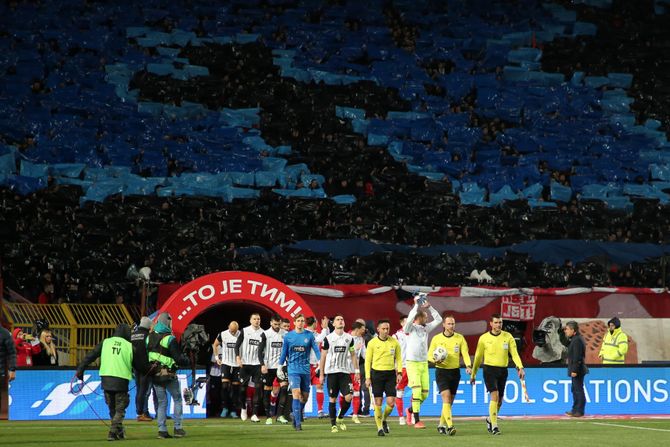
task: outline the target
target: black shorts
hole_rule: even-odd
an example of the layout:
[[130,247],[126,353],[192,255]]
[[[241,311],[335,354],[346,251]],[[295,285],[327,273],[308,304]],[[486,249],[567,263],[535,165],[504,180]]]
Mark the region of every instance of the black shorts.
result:
[[240,369],[239,373],[241,384],[248,385],[249,381],[252,380],[255,387],[261,387],[261,365],[243,365]]
[[447,369],[436,367],[435,370],[435,378],[438,389],[440,393],[444,391],[449,390],[453,396],[455,395],[459,386],[459,382],[461,378],[460,368],[451,369]]
[[488,392],[499,391],[499,402],[501,401],[504,395],[505,387],[508,375],[508,369],[505,367],[500,367],[484,365],[483,370],[484,381]]
[[396,373],[394,370],[382,371],[371,370],[370,378],[372,385],[372,393],[375,398],[381,398],[385,393],[387,397],[396,397]]
[[326,375],[327,379],[328,394],[330,398],[337,398],[340,393],[344,396],[353,394],[353,388],[351,380],[351,373],[333,373]]
[[221,365],[221,377],[222,381],[233,382],[239,382],[240,378],[239,374],[240,368],[227,365]]
[[272,387],[274,381],[277,376],[277,369],[268,369],[266,374],[262,374],[262,382],[264,386],[268,387]]

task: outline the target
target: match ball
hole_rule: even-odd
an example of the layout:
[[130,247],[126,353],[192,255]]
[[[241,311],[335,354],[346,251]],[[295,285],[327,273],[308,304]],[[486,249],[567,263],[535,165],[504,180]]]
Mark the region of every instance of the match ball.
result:
[[444,347],[440,346],[438,346],[433,352],[433,359],[435,363],[439,363],[444,361],[446,359],[447,355],[447,351]]

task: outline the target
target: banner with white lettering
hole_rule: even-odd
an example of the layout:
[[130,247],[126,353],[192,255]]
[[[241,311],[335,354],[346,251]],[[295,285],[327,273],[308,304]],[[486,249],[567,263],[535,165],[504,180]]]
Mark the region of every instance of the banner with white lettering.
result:
[[[85,385],[80,393],[72,394],[69,382],[75,372],[66,370],[18,370],[15,382],[11,382],[9,392],[10,406],[9,416],[10,420],[87,419],[107,418],[108,414],[97,371],[88,371],[85,375]],[[586,414],[591,415],[653,415],[668,414],[670,406],[670,367],[593,367],[585,379],[586,397]],[[526,402],[515,370],[510,368],[501,416],[538,416],[561,415],[572,407],[571,382],[564,368],[528,368],[526,382],[530,402]],[[474,416],[487,414],[489,398],[480,372],[474,386],[470,385],[463,369],[462,377],[453,408],[454,416]],[[421,414],[427,416],[439,416],[441,409],[441,398],[434,382],[434,369],[430,368],[431,385],[429,397],[422,403]],[[204,418],[206,413],[204,406],[184,406],[184,418]],[[316,417],[315,393],[313,389],[304,413],[309,417]],[[206,403],[206,386],[196,392],[196,400]],[[179,378],[182,390],[187,384],[187,371],[180,371]],[[130,390],[131,404],[127,411],[129,415],[134,415],[134,387]],[[405,404],[409,405],[411,393],[408,388],[405,393]],[[154,412],[150,398],[150,413]],[[204,375],[204,371],[198,371],[199,376]]]

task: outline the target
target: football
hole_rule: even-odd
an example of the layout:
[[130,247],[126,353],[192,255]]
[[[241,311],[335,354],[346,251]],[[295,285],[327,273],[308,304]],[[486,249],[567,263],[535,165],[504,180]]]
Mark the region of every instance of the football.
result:
[[433,359],[435,363],[439,363],[444,361],[445,360],[447,356],[447,352],[445,348],[441,346],[438,346],[433,352]]

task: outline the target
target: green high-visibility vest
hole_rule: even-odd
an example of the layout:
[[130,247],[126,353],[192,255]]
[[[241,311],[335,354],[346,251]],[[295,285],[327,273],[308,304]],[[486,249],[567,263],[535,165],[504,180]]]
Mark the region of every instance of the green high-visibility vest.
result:
[[101,364],[99,372],[99,376],[107,376],[116,377],[128,380],[132,380],[132,369],[133,353],[132,344],[123,338],[119,337],[110,337],[103,341],[101,356]]
[[155,337],[160,335],[158,334],[151,334],[147,339],[147,343],[149,350],[148,357],[150,362],[157,361],[170,370],[175,366],[176,362],[173,358],[165,354],[169,353],[169,343],[171,340],[172,334],[167,334],[161,338],[158,346],[155,346]]

